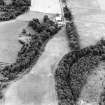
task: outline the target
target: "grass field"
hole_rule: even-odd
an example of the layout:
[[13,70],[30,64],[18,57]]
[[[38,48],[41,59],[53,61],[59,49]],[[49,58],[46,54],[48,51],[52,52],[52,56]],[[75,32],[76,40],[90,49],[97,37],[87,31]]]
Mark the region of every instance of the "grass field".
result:
[[18,36],[21,31],[21,30],[24,26],[25,28],[26,22],[16,21],[9,21],[11,22],[6,22],[0,23],[0,62],[2,62],[11,63],[15,61],[16,57],[18,51],[20,50],[21,46],[18,42]]
[[[54,87],[54,79],[53,75],[56,63],[60,60],[61,54],[63,57],[63,55],[68,48],[67,47],[67,42],[64,37],[61,37],[63,33],[63,36],[65,36],[64,31],[63,31],[56,36],[56,38],[51,40],[47,45],[45,53],[40,57],[40,59],[37,64],[33,67],[32,72],[32,73],[28,75],[21,80],[16,83],[14,83],[8,91],[7,98],[8,103],[10,102],[10,104],[6,104],[7,105],[14,105],[16,102],[17,104],[18,105],[34,105],[30,102],[32,102],[36,105],[57,105],[57,100],[56,102],[55,95],[56,95],[54,92],[55,88]],[[77,29],[80,35],[81,46],[84,47],[88,46],[91,44],[95,44],[101,37],[105,37],[105,33],[104,16],[105,11],[101,11],[96,1],[97,0],[92,0],[95,2],[88,2],[88,0],[80,0],[84,2],[80,2],[77,0],[71,0],[72,2],[72,7],[70,6],[75,18],[75,20],[74,20],[77,26]],[[23,21],[32,19],[32,17],[41,17],[42,19],[43,15],[40,13],[38,16],[38,12],[34,13],[35,12],[32,12],[21,16],[18,18],[16,23],[7,23],[4,25],[0,25],[1,30],[0,31],[0,47],[4,50],[0,50],[1,54],[0,60],[2,57],[2,61],[7,59],[7,62],[12,62],[15,60],[17,52],[20,48],[21,47],[19,43],[17,41],[17,37],[18,33],[20,30],[26,23],[22,22],[18,22],[21,20]],[[21,100],[22,101],[27,104],[21,104]],[[30,103],[29,104],[28,104],[27,99]],[[8,49],[9,47],[7,46],[10,46],[10,49]],[[68,4],[71,5],[71,2]],[[12,40],[11,37],[11,36],[13,36]],[[4,34],[4,35],[1,34],[5,33]],[[7,28],[2,28],[5,27]],[[25,98],[24,96],[25,93]],[[8,50],[8,54],[7,52]]]
[[80,0],[82,1],[74,0],[68,0],[68,6],[72,12],[73,16],[74,16],[74,20],[77,27],[77,29],[80,35],[80,39],[81,43],[80,41],[82,48],[83,48],[92,44],[94,45],[95,43],[103,37],[105,38],[105,17],[104,19],[105,15],[105,10],[101,9],[101,5],[99,4],[98,0],[91,0],[93,1],[87,0]]
[[[31,11],[25,14],[20,16],[15,20],[10,21],[6,22],[0,22],[0,62],[2,62],[11,63],[15,61],[16,57],[17,54],[21,47],[21,46],[18,42],[18,36],[23,28],[25,28],[29,20],[32,20],[34,18],[39,18],[41,21],[43,18],[43,17],[45,14],[40,12],[35,12]],[[56,15],[54,14],[47,14],[45,15],[49,15],[49,17],[52,17]]]

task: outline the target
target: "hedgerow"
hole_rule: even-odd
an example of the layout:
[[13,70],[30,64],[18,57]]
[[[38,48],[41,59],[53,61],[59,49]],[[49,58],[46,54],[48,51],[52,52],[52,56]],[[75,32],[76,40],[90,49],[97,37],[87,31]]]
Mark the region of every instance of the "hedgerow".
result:
[[64,17],[66,21],[66,33],[67,39],[69,43],[69,48],[70,46],[71,51],[78,50],[80,50],[80,41],[79,37],[80,37],[77,30],[75,25],[74,22],[73,16],[70,10],[66,5],[63,9],[64,15]]
[[[11,64],[12,65],[7,66],[2,70],[0,72],[3,76],[4,78],[4,80],[1,81],[7,81],[7,80],[10,81],[15,79],[19,77],[19,75],[27,71],[27,69],[31,67],[33,65],[35,65],[40,56],[44,51],[45,47],[47,43],[61,28],[55,23],[49,19],[47,20],[49,21],[43,21],[41,24],[38,19],[33,19],[33,20],[29,22],[28,27],[31,27],[33,29],[34,33],[35,34],[31,34],[30,32],[30,37],[31,37],[30,41],[27,45],[27,43],[23,43],[23,45],[21,49],[18,53],[18,55],[15,63]],[[35,27],[37,23],[39,24],[37,25],[39,26]],[[6,80],[5,79],[6,77],[8,79]]]

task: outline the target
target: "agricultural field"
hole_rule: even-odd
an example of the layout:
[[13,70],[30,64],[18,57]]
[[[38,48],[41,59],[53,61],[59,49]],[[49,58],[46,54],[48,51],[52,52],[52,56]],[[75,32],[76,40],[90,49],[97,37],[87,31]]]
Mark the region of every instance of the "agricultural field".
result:
[[[65,36],[65,30],[63,27],[62,30],[51,39],[47,44],[44,52],[40,57],[40,58],[37,62],[33,67],[30,73],[25,76],[21,80],[12,83],[8,90],[5,94],[6,98],[6,102],[5,105],[17,105],[28,105],[57,105],[57,99],[54,84],[55,86],[54,77],[54,71],[58,63],[64,55],[70,51],[68,47],[68,42]],[[78,32],[80,36],[80,42],[81,48],[83,48],[91,45],[95,45],[100,38],[105,38],[105,11],[101,9],[99,3],[95,0],[88,2],[88,0],[80,0],[83,2],[81,2],[77,0],[72,0],[69,2],[68,0],[68,5],[70,8],[74,17],[74,21]],[[22,28],[26,26],[28,21],[35,17],[39,18],[41,21],[45,13],[39,12],[31,11],[27,13],[20,16],[15,20],[13,21],[0,23],[0,49],[1,47],[0,54],[0,62],[12,63],[15,61],[17,54],[18,51],[20,50],[21,46],[18,42],[18,36]],[[50,17],[54,17],[56,15],[49,14]]]
[[25,27],[26,23],[27,22],[23,22],[19,21],[21,22],[17,21],[12,21],[10,22],[6,22],[0,23],[0,50],[1,48],[0,53],[0,62],[9,63],[13,63],[15,61],[16,57],[18,51],[20,50],[21,46],[18,41],[18,37],[20,33],[22,28]]

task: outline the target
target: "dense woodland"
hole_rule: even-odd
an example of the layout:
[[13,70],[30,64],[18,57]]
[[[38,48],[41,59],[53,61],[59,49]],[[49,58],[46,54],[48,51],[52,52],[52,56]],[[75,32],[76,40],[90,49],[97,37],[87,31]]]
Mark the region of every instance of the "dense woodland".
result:
[[[105,50],[104,48],[105,44],[105,40],[101,40],[100,43],[99,43],[94,46],[87,47],[78,51],[74,51],[65,55],[60,62],[56,70],[55,75],[56,89],[58,97],[59,103],[59,105],[75,105],[78,100],[83,87],[87,82],[87,77],[92,74],[93,70],[97,67],[100,62],[104,62],[105,60]],[[103,102],[102,100],[101,104]],[[93,96],[92,98],[94,98]]]
[[3,0],[0,0],[0,13],[1,11],[0,17],[0,21],[7,21],[13,19],[14,19],[18,16],[28,11],[31,5],[31,1],[29,0],[11,0],[11,3],[7,5]]

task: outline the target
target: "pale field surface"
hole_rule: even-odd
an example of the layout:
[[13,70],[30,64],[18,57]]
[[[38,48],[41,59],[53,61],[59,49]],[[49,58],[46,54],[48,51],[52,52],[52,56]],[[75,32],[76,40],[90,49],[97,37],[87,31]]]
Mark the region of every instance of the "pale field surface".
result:
[[[5,104],[3,103],[2,105],[57,105],[57,99],[54,84],[54,71],[59,61],[62,57],[65,54],[70,51],[68,48],[68,43],[65,37],[65,33],[63,28],[53,39],[49,41],[46,47],[45,51],[40,58],[37,63],[32,69],[30,73],[23,77],[24,78],[14,83],[7,89],[9,90],[5,93],[6,99],[6,100]],[[68,4],[71,9],[74,16],[74,20],[77,27],[77,29],[80,35],[80,43],[82,48],[83,48],[90,45],[94,45],[97,41],[103,37],[105,37],[105,20],[104,22],[105,11],[100,8],[100,5],[98,1],[94,0],[88,1],[90,0],[71,0],[71,2],[68,2]],[[21,20],[23,21],[32,19],[32,17],[30,16],[37,17],[38,17],[38,11],[37,13],[36,11],[34,16],[34,12],[29,12],[17,18],[16,21],[20,21]],[[16,52],[11,52],[11,54],[15,53],[14,54],[15,57],[11,58],[12,59],[16,58],[16,54],[15,54],[20,48],[21,47],[17,47]],[[11,43],[11,41],[4,40],[6,41],[3,43]],[[43,16],[39,12],[39,18]],[[15,37],[14,40],[17,39],[17,36],[13,36]],[[16,42],[15,40],[16,46],[18,46]],[[6,38],[8,37],[4,38],[4,39],[8,39]],[[14,29],[17,30],[18,28]],[[8,36],[9,38],[9,33]],[[12,46],[11,49],[13,48]],[[72,6],[71,4],[72,2]]]
[[32,11],[38,11],[46,13],[55,13],[53,14],[57,13],[61,13],[60,5],[59,4],[59,0],[31,0],[32,4],[31,8],[29,9]]
[[21,43],[20,45],[18,41],[18,36],[23,28],[24,27],[26,26],[26,22],[12,21],[10,22],[6,22],[0,23],[0,62],[8,63],[12,63],[15,62],[15,61],[17,54],[21,47]]
[[12,0],[4,0],[4,1],[7,5],[10,4],[11,4]]

